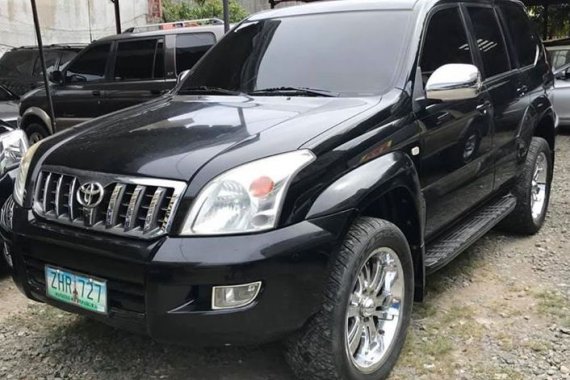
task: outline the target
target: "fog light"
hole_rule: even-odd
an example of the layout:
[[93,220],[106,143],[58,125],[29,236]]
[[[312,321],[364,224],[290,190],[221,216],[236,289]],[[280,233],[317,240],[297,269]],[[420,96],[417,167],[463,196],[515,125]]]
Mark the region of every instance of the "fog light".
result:
[[12,267],[13,269],[13,263],[12,258],[8,244],[5,242],[4,241],[3,253],[5,260],[11,269]]
[[229,286],[214,286],[212,292],[212,309],[223,309],[244,307],[253,302],[260,290],[261,286],[261,282],[259,281],[253,283]]

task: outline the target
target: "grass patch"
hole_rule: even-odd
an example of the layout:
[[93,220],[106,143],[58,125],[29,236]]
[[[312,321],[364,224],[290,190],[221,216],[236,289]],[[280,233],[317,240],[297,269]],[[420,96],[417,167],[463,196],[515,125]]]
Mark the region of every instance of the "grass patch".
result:
[[534,293],[534,297],[538,300],[538,311],[549,316],[553,316],[564,319],[567,319],[570,308],[570,302],[567,298],[560,294],[555,293],[550,291],[540,291]]
[[548,342],[536,339],[532,339],[525,342],[524,342],[523,346],[528,348],[536,352],[543,352],[547,351],[550,347],[549,343]]

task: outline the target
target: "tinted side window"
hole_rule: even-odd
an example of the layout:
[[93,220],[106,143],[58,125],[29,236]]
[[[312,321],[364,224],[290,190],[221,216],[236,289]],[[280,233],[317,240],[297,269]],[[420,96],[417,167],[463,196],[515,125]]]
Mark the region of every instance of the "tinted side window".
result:
[[66,73],[67,80],[73,82],[79,82],[94,81],[104,79],[107,60],[110,49],[110,43],[105,43],[103,44],[99,44],[86,48],[87,50],[77,58],[78,59],[71,63]]
[[[49,52],[44,52],[46,67],[48,74],[58,68],[56,67],[59,57],[59,52],[55,51],[47,51]],[[43,76],[42,72],[41,61],[38,53],[38,57],[35,62],[33,72],[33,76]]]
[[176,71],[179,73],[185,70],[192,68],[196,62],[200,59],[209,48],[215,44],[215,38],[213,34],[209,33],[195,33],[191,34],[181,34],[176,36]]
[[426,29],[420,64],[425,85],[430,75],[437,69],[443,65],[452,63],[473,64],[471,53],[469,46],[465,28],[457,7],[453,7],[440,10],[432,16]]
[[524,11],[521,7],[513,5],[501,5],[501,8],[508,31],[517,53],[520,65],[522,67],[534,64],[536,59],[539,46],[539,40],[530,23]]
[[4,54],[0,60],[0,76],[9,76],[13,77],[24,76],[30,76],[32,72],[32,67],[37,56],[37,50],[19,50],[17,51],[11,51]]
[[113,78],[116,80],[139,80],[152,79],[154,71],[155,57],[158,41],[157,39],[150,39],[146,40],[136,40],[119,42],[118,47]]
[[497,18],[493,9],[486,7],[467,7],[472,22],[476,40],[482,58],[484,73],[487,78],[510,70],[507,52],[502,34],[498,22]]

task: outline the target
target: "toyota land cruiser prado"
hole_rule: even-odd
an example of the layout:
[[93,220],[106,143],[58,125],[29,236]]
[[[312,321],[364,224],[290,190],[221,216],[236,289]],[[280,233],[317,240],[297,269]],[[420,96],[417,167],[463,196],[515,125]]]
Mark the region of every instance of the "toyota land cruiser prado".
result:
[[30,298],[122,328],[143,332],[158,341],[192,345],[247,344],[287,338],[289,362],[297,376],[310,379],[375,379],[387,377],[404,344],[413,304],[424,296],[426,275],[442,267],[496,225],[522,235],[538,232],[546,216],[553,170],[556,117],[548,98],[553,81],[542,44],[530,24],[520,1],[351,0],[316,3],[260,13],[237,25],[203,57],[173,92],[143,104],[63,131],[31,147],[22,162],[12,199],[3,206],[2,229],[16,285]]

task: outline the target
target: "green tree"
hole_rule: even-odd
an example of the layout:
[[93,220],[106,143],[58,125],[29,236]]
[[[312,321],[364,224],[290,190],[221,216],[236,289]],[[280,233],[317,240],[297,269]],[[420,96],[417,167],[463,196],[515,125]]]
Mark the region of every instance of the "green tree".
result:
[[558,5],[552,5],[548,7],[548,29],[546,34],[544,30],[545,23],[544,22],[544,6],[532,6],[528,7],[529,15],[536,25],[541,37],[546,36],[546,39],[553,39],[557,38],[570,37],[570,4],[560,4]]
[[[223,18],[223,5],[222,0],[195,0],[185,1],[163,0],[162,6],[163,8],[163,22],[171,22],[183,20],[211,18]],[[249,15],[246,10],[235,0],[229,0],[229,10],[230,22],[234,23],[242,20]]]

